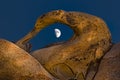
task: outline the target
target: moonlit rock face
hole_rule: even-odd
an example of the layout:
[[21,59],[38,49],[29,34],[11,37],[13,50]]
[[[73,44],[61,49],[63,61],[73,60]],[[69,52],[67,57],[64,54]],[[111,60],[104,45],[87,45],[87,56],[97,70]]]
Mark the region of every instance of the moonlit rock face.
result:
[[57,29],[54,29],[56,37],[59,38],[61,35],[61,31],[60,30],[56,28]]

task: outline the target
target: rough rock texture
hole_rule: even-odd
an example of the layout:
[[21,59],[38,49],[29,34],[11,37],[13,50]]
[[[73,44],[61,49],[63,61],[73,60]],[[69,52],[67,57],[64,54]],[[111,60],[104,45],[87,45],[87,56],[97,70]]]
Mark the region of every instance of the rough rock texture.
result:
[[[91,65],[97,65],[94,67],[97,67],[98,62],[103,55],[108,51],[111,46],[111,35],[107,26],[102,19],[99,18],[95,16],[84,13],[78,12],[68,12],[61,10],[55,10],[57,11],[52,11],[45,14],[38,18],[38,19],[33,30],[23,38],[16,43],[18,46],[25,43],[35,36],[38,32],[47,26],[54,23],[59,22],[67,25],[71,28],[72,28],[74,32],[74,36],[68,41],[61,43],[57,45],[52,45],[54,46],[44,48],[36,51],[31,54],[53,75],[59,79],[63,80],[72,79],[76,79],[81,80],[85,79],[85,78],[89,72],[87,71]],[[93,72],[92,76],[94,76],[95,72]]]
[[[112,43],[111,42],[111,35],[107,26],[103,20],[98,17],[84,13],[78,12],[68,12],[61,10],[55,10],[57,11],[52,11],[45,14],[38,18],[36,22],[35,26],[32,31],[28,33],[25,37],[16,42],[16,45],[4,40],[0,40],[0,60],[1,58],[0,65],[0,79],[5,80],[47,80],[51,79],[56,80],[54,79],[55,76],[58,80],[111,80],[119,79],[119,68],[118,70],[119,64],[119,53],[117,57],[111,53],[106,53],[111,47]],[[25,46],[28,42],[31,39],[44,28],[49,25],[52,24],[56,23],[57,22],[68,25],[69,27],[73,29],[74,33],[74,36],[69,40],[65,42],[47,47],[39,50],[34,51],[31,56],[26,52],[23,50],[27,50],[27,47]],[[33,55],[40,63],[40,64],[32,57]],[[102,57],[102,60],[100,66],[98,65]],[[51,73],[54,77],[52,77],[49,73]],[[118,63],[117,67],[114,65]]]
[[[68,12],[61,10],[55,10],[57,11],[52,11],[40,16],[36,22],[35,26],[32,31],[28,33],[25,37],[16,42],[16,45],[4,40],[0,40],[0,60],[1,58],[0,65],[0,76],[1,74],[0,79],[4,80],[43,80],[51,79],[56,80],[53,78],[56,77],[57,79],[62,80],[93,80],[94,77],[96,73],[99,66],[99,62],[103,56],[111,47],[111,35],[107,26],[103,20],[98,17],[89,14],[78,12]],[[23,51],[30,47],[25,46],[29,41],[31,39],[44,28],[52,24],[57,23],[57,22],[68,25],[69,27],[73,29],[74,33],[74,36],[69,40],[65,42],[55,45],[50,46],[39,50],[34,51],[31,57],[27,52]],[[102,72],[100,74],[99,72],[95,78],[95,80],[97,80],[97,78]],[[32,57],[33,55],[40,63],[40,64]],[[102,64],[100,65],[105,65],[103,60]],[[50,73],[55,77],[52,77],[49,73]],[[98,69],[102,69],[102,67],[101,67]],[[46,68],[44,70],[43,66],[44,67]]]
[[36,60],[25,51],[14,44],[8,41],[1,39],[0,40],[0,80],[54,80],[54,78],[40,65],[42,64],[38,64],[40,63]]
[[94,80],[120,80],[120,43],[117,44],[116,43],[108,53],[106,53],[106,54],[103,58],[101,62],[97,73]]

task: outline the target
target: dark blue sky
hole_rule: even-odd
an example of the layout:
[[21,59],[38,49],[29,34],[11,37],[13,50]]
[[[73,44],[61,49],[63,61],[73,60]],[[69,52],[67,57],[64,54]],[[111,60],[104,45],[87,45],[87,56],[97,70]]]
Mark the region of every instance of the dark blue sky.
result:
[[[52,10],[62,9],[68,11],[75,11],[84,12],[98,16],[102,18],[107,24],[111,32],[112,36],[113,42],[120,42],[120,0],[0,0],[0,38],[2,38],[6,39],[10,41],[16,41],[22,37],[32,29],[34,25],[37,18],[44,13],[48,12]],[[33,45],[33,50],[41,48],[48,44],[53,43],[59,41],[63,41],[67,40],[72,36],[73,32],[67,26],[60,24],[54,24],[41,31],[31,42]],[[58,28],[61,29],[62,33],[62,35],[61,37],[57,39],[54,34],[54,28]]]

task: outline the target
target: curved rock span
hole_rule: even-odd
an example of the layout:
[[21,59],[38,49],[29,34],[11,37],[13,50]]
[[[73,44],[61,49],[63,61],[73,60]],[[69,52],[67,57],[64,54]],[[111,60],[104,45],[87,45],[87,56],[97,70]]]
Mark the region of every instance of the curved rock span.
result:
[[88,77],[90,78],[88,79],[93,79],[96,73],[98,66],[98,64],[103,55],[110,49],[111,45],[111,35],[107,26],[103,20],[95,16],[89,14],[78,12],[68,12],[61,10],[55,10],[57,11],[52,11],[45,14],[44,14],[37,19],[35,26],[31,32],[30,32],[24,37],[17,42],[16,43],[18,46],[26,50],[24,45],[30,40],[45,27],[51,24],[58,23],[58,22],[64,24],[68,25],[74,32],[74,36],[69,40],[65,42],[38,50],[32,53],[32,57],[33,55],[45,68],[50,73],[55,77],[61,80],[73,80],[75,79],[80,80],[84,80]]

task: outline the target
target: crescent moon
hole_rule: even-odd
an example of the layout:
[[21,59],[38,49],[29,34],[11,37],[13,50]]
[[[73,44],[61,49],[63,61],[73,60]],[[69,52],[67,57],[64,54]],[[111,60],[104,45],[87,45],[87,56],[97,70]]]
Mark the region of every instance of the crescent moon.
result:
[[56,29],[58,28],[54,29],[56,37],[59,38],[61,36],[61,32],[60,29]]

